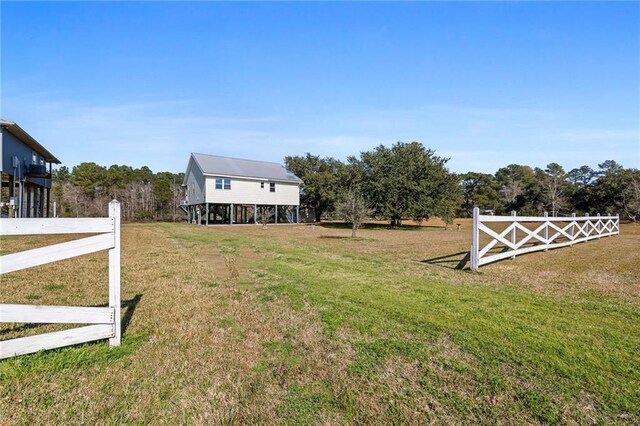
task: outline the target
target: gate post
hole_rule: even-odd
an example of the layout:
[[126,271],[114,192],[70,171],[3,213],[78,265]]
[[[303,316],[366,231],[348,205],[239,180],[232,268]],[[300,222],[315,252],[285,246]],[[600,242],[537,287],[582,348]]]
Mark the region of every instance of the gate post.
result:
[[[514,245],[515,247],[516,241],[516,228],[515,225],[511,233],[511,241]],[[517,214],[515,210],[514,209],[511,213],[511,216],[514,217],[513,222],[514,226],[517,221],[515,218]],[[516,259],[515,258],[515,255],[510,258],[512,260]]]
[[[548,247],[549,243],[548,238],[548,233],[549,223],[548,219],[545,219],[544,237],[545,241],[545,246],[546,246],[544,251],[548,251]],[[548,218],[548,213],[546,210],[543,215],[546,218]]]
[[479,230],[478,226],[479,216],[479,208],[474,206],[473,213],[472,241],[470,257],[471,263],[471,270],[477,272],[479,267]]
[[109,204],[109,215],[113,224],[114,247],[108,251],[109,299],[109,307],[114,308],[114,336],[109,339],[109,346],[119,346],[121,342],[121,301],[120,297],[121,289],[121,249],[120,245],[121,211],[121,204],[116,200],[112,200]]

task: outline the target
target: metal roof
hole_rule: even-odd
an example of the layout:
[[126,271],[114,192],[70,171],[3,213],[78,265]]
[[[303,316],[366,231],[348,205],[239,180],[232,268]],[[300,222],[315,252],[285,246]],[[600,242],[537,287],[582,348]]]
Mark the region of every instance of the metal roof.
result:
[[235,158],[195,153],[192,153],[192,157],[205,175],[217,175],[258,179],[302,183],[302,180],[287,170],[281,164],[269,162]]
[[62,163],[58,159],[18,125],[14,122],[8,120],[0,119],[0,126],[7,129],[7,131],[31,148],[31,149],[44,157],[45,161],[57,164]]

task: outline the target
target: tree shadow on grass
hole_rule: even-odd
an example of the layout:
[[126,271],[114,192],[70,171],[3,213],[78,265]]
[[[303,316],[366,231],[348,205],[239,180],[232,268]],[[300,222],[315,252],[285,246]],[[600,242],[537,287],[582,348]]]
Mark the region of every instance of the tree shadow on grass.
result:
[[[133,316],[135,310],[142,297],[142,294],[138,294],[128,300],[122,300],[121,305],[122,309],[126,309],[124,316],[121,323],[121,332],[124,334]],[[43,327],[50,324],[34,323],[26,323],[21,326],[9,329],[0,330],[0,336],[5,334],[24,331],[41,327]],[[109,305],[105,303],[105,304],[92,305],[91,307],[106,307]]]
[[[444,230],[444,226],[430,225],[414,225],[412,224],[402,225],[398,227],[394,227],[388,224],[368,223],[363,223],[359,229],[376,230],[403,230],[407,231],[412,230],[431,230],[435,229]],[[344,222],[321,222],[319,223],[314,223],[314,225],[330,229],[351,229],[351,224]]]
[[334,236],[322,235],[318,237],[321,239],[339,240],[352,241],[373,241],[373,239],[369,238],[360,237],[342,236]]
[[444,267],[450,269],[460,270],[464,269],[465,265],[470,261],[470,251],[464,251],[446,255],[432,258],[424,260],[418,261],[420,263],[434,265]]

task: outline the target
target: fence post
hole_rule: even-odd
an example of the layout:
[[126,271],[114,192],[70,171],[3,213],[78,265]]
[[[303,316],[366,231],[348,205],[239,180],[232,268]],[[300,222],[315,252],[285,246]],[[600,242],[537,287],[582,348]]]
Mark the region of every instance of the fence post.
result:
[[575,222],[576,212],[572,213],[572,218],[574,218],[571,224],[570,231],[571,238],[572,244],[569,246],[573,247],[574,233]]
[[473,213],[472,241],[470,259],[471,257],[471,270],[477,272],[479,267],[479,226],[478,228],[479,220],[479,208],[474,206]]
[[114,309],[114,337],[109,339],[109,346],[119,346],[121,342],[121,301],[120,297],[121,277],[121,249],[120,245],[121,215],[121,204],[116,200],[112,200],[109,204],[109,216],[113,222],[114,247],[108,251],[109,271],[109,306]]
[[[548,247],[549,243],[548,238],[548,233],[549,223],[548,219],[545,220],[544,234],[545,244],[546,246],[544,251],[548,251]],[[546,210],[543,214],[544,217],[547,218],[548,218],[548,213]]]
[[597,214],[598,220],[596,223],[596,231],[598,235],[598,239],[600,239],[601,233],[601,218],[600,220],[601,214],[599,213]]
[[[511,232],[511,241],[515,246],[516,240],[516,230],[515,225],[513,229]],[[517,214],[515,210],[514,209],[511,213],[511,216],[514,217],[512,224],[515,224],[517,220],[515,218]],[[515,258],[515,255],[510,258],[512,260],[516,259]]]
[[[584,226],[585,236],[586,238],[587,236],[587,232],[585,231],[588,231],[590,222],[589,215],[588,213],[585,213],[585,218],[586,218]],[[588,238],[584,240],[585,244],[588,242]]]

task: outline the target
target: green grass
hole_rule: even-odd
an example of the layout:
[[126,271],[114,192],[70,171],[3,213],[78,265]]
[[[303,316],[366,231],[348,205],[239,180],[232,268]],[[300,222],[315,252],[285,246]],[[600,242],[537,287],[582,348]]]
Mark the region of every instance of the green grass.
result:
[[62,284],[49,284],[45,286],[44,289],[48,291],[55,291],[62,290],[66,287]]
[[332,411],[339,408],[339,404],[335,397],[327,387],[319,386],[308,386],[292,385],[289,389],[285,402],[278,407],[278,412],[282,417],[282,423],[290,425],[312,424],[321,421],[321,412]]
[[133,334],[128,334],[123,337],[120,347],[110,348],[104,341],[40,352],[34,354],[11,358],[0,362],[0,385],[29,375],[42,374],[52,374],[86,367],[101,363],[108,363],[127,356],[139,347],[146,339],[145,335]]
[[[582,391],[594,395],[604,414],[627,413],[640,416],[640,373],[638,355],[640,348],[640,312],[634,306],[602,304],[546,297],[526,291],[498,290],[465,283],[465,275],[461,273],[459,282],[452,283],[402,275],[400,269],[378,261],[333,251],[330,256],[294,248],[285,250],[271,247],[281,255],[264,262],[264,267],[281,278],[280,283],[268,289],[287,296],[294,307],[301,304],[303,298],[320,310],[327,335],[334,336],[339,329],[349,329],[366,341],[374,339],[372,343],[357,343],[359,358],[354,368],[355,373],[365,374],[390,354],[399,354],[410,359],[423,355],[420,346],[435,342],[440,336],[447,335],[477,363],[476,379],[483,381],[496,369],[508,369],[513,371],[515,382],[529,383],[521,387],[514,383],[516,393],[533,417],[550,423],[558,420],[558,406],[568,401],[576,400]],[[526,386],[538,387],[533,391],[526,390]]]

